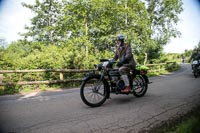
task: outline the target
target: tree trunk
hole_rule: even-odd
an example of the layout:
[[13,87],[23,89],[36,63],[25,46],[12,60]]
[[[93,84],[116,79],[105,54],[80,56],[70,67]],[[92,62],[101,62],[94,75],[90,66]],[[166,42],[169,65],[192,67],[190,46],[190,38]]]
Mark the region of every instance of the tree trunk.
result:
[[147,61],[148,55],[149,54],[145,53],[144,65],[145,65]]

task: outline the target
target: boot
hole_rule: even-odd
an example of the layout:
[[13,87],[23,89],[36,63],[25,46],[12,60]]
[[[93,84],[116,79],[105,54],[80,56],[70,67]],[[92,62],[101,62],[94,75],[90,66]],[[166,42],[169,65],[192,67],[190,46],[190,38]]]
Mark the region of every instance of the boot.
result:
[[128,93],[131,91],[131,87],[130,86],[126,86],[125,89],[121,90],[121,92]]
[[127,93],[131,91],[131,88],[129,84],[129,80],[127,75],[122,75],[122,78],[125,84],[125,88],[122,90],[120,91],[123,92]]

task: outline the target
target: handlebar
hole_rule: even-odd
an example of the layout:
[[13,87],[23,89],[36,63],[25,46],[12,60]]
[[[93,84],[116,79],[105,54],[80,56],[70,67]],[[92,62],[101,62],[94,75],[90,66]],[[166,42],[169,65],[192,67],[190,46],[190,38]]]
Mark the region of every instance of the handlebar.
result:
[[109,61],[108,59],[100,59],[100,62],[104,62]]
[[106,62],[107,61],[111,63],[117,63],[117,61],[110,59],[100,59],[100,62]]

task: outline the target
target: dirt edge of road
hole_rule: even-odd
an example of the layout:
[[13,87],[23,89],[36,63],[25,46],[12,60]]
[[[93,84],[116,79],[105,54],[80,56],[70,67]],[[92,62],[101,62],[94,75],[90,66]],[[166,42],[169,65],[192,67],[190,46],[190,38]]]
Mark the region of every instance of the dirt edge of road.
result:
[[172,131],[176,129],[177,125],[184,121],[189,119],[193,116],[198,115],[196,114],[200,112],[200,105],[199,105],[195,107],[185,114],[169,119],[171,120],[165,121],[155,126],[149,130],[143,130],[138,133],[161,133],[168,132]]

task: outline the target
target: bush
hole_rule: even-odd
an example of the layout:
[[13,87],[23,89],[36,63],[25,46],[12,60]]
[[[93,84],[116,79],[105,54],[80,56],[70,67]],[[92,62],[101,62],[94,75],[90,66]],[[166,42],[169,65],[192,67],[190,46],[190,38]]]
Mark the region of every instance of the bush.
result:
[[168,62],[166,65],[166,70],[170,71],[169,72],[178,70],[180,67],[178,63],[176,62]]

